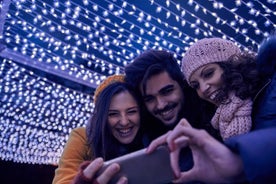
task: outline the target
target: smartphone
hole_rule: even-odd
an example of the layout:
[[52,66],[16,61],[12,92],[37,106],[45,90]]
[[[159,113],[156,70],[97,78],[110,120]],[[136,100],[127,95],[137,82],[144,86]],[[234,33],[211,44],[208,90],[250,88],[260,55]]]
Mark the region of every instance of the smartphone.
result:
[[128,184],[161,184],[168,183],[174,179],[172,169],[170,163],[169,150],[167,146],[159,146],[155,151],[150,154],[146,154],[146,149],[139,150],[105,162],[103,168],[98,172],[101,173],[105,170],[107,166],[113,163],[118,163],[120,166],[120,171],[116,175],[109,183],[114,184],[117,182],[120,177],[125,176],[128,178]]

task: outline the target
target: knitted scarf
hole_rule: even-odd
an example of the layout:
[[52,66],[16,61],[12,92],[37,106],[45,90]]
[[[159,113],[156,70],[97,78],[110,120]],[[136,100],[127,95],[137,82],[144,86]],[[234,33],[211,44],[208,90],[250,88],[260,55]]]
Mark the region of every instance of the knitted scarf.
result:
[[223,139],[224,140],[233,136],[243,134],[249,132],[251,128],[252,124],[251,116],[252,106],[252,100],[249,99],[243,100],[237,97],[234,93],[230,93],[229,98],[229,103],[219,105],[219,106],[216,111],[216,112],[211,121],[211,123],[214,128],[219,130],[221,135]]

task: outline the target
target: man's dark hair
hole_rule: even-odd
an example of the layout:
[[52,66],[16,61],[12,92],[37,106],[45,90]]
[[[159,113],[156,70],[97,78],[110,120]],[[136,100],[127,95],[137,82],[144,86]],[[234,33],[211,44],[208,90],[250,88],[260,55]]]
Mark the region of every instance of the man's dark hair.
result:
[[125,67],[126,81],[135,89],[140,91],[139,86],[140,88],[140,84],[145,85],[144,83],[152,76],[161,73],[161,72],[166,71],[172,79],[178,82],[181,87],[183,87],[187,85],[185,81],[184,80],[184,76],[180,69],[179,65],[176,60],[172,53],[162,50],[148,50],[143,53],[136,58],[135,57],[134,61]]

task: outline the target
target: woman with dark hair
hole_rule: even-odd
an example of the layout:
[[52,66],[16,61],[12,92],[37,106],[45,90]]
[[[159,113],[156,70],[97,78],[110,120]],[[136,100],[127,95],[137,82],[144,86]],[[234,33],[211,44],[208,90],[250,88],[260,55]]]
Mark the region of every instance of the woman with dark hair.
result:
[[216,112],[211,121],[212,126],[219,131],[224,141],[225,140],[233,136],[246,133],[250,131],[252,127],[252,123],[251,116],[253,100],[254,97],[258,91],[260,83],[260,78],[257,70],[256,57],[252,54],[246,52],[242,52],[233,42],[219,38],[205,38],[192,45],[183,58],[182,63],[183,72],[188,83],[191,87],[195,89],[199,97],[217,106]]
[[[167,143],[171,151],[171,162],[176,178],[175,183],[188,183],[195,180],[207,183],[240,183],[244,182],[255,183],[276,183],[276,177],[275,173],[276,169],[276,76],[276,35],[274,32],[262,42],[259,48],[256,61],[258,71],[261,79],[260,86],[255,89],[251,89],[247,96],[239,92],[250,90],[255,84],[248,85],[245,79],[241,78],[244,82],[248,89],[239,88],[236,94],[242,98],[251,97],[251,94],[254,95],[256,89],[260,89],[253,99],[254,105],[252,113],[252,120],[253,124],[250,132],[229,138],[223,143],[216,140],[209,134],[206,131],[193,128],[186,119],[182,119],[172,131],[158,138],[152,142],[147,150],[148,153],[152,152],[157,146]],[[178,164],[179,157],[177,153],[183,148],[188,147],[192,149],[194,164],[190,170],[186,171],[180,170]],[[214,51],[229,52],[225,47],[218,47],[218,44],[210,44],[201,44],[204,46],[213,46],[213,50],[208,51],[214,58],[224,55],[215,54]],[[254,76],[255,71],[244,67],[240,67],[252,72],[244,72],[245,76]],[[197,57],[202,57],[204,54],[201,49],[197,49]],[[212,72],[207,72],[208,75],[203,71],[200,76],[211,76]],[[208,62],[206,57],[200,62]],[[219,64],[217,67],[225,67]],[[215,71],[213,69],[205,71]],[[233,74],[229,74],[231,77]]]
[[[109,160],[113,158],[117,157],[144,147],[142,140],[141,130],[140,125],[140,105],[135,93],[129,87],[126,83],[121,83],[117,82],[110,85],[104,90],[100,93],[95,102],[95,106],[93,114],[88,123],[86,128],[86,132],[88,139],[88,143],[95,157],[101,157],[105,160]],[[135,117],[135,121],[132,119],[126,117],[122,118],[118,116],[124,116],[120,114],[119,114],[121,109],[126,106],[125,116]],[[123,101],[115,101],[117,98],[121,100]],[[128,126],[120,125],[126,123]],[[132,106],[128,105],[132,102]],[[121,124],[116,124],[117,122]]]
[[110,77],[109,77],[102,83],[98,87],[95,92],[94,98],[95,106],[94,110],[87,124],[86,128],[79,128],[71,134],[59,163],[53,183],[93,183],[107,183],[119,169],[119,164],[114,164],[110,166],[100,175],[96,177],[94,172],[103,166],[103,161],[107,160],[144,148],[150,142],[142,135],[141,114],[141,110],[138,98],[134,91],[124,80],[124,75],[115,75]]

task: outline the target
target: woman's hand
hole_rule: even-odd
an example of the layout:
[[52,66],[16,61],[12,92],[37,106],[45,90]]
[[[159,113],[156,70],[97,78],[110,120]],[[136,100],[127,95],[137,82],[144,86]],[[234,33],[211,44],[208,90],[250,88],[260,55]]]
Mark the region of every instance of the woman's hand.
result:
[[[79,182],[84,180],[83,179],[84,176],[85,179],[85,181],[84,183],[89,183],[92,181],[93,184],[107,184],[115,175],[120,169],[120,168],[119,164],[115,163],[114,163],[109,166],[99,175],[98,176],[96,175],[99,170],[103,167],[103,164],[104,162],[102,158],[98,158],[89,163],[89,164],[82,172],[83,176],[82,178],[81,175],[80,177],[81,171],[79,175],[77,175],[74,181],[76,182],[74,183],[81,183],[83,182]],[[125,177],[121,177],[117,182],[117,184],[127,184],[127,178]]]

